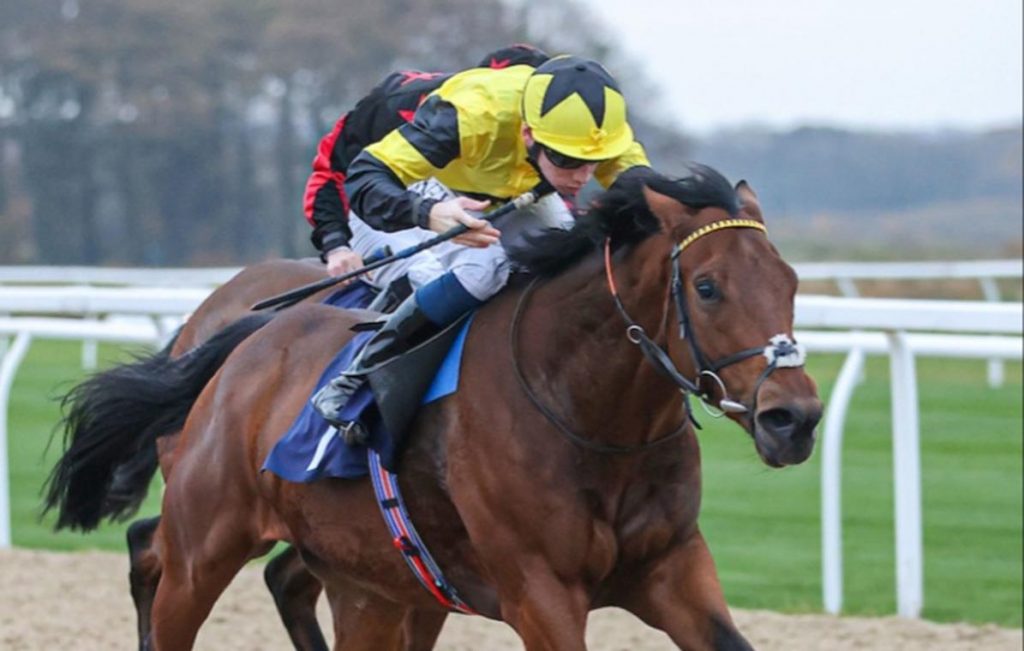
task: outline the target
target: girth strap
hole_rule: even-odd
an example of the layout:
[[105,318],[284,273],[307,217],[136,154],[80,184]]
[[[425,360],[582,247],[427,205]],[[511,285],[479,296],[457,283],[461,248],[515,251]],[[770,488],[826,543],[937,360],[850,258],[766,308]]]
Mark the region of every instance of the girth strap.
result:
[[400,552],[415,577],[442,605],[451,610],[466,614],[478,614],[460,598],[455,589],[446,579],[419,536],[407,512],[398,485],[397,476],[385,469],[378,454],[373,449],[368,449],[368,458],[371,479],[381,512],[391,534],[393,543]]

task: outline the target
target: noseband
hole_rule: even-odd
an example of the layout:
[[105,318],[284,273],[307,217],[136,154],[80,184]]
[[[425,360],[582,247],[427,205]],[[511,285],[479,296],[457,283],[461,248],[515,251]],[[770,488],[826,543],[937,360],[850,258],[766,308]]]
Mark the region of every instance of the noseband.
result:
[[[645,357],[661,372],[677,385],[686,398],[687,410],[689,414],[689,395],[696,395],[705,405],[714,399],[711,394],[701,388],[701,380],[706,377],[715,382],[721,391],[722,397],[717,404],[721,412],[713,415],[720,416],[726,413],[756,413],[757,399],[761,385],[778,368],[804,366],[805,348],[783,333],[773,336],[766,346],[745,349],[711,362],[703,352],[699,344],[689,315],[678,257],[694,242],[707,235],[724,229],[747,228],[767,233],[766,227],[760,222],[747,219],[727,219],[708,224],[696,230],[675,246],[669,256],[672,268],[671,291],[677,314],[679,337],[687,342],[697,373],[696,380],[689,380],[678,370],[668,353],[649,337],[643,328],[630,317],[618,294],[612,270],[610,237],[605,242],[605,265],[609,288],[617,309],[627,325],[626,336],[629,341],[639,346]],[[722,369],[762,354],[768,362],[755,384],[751,407],[731,398],[719,373]]]

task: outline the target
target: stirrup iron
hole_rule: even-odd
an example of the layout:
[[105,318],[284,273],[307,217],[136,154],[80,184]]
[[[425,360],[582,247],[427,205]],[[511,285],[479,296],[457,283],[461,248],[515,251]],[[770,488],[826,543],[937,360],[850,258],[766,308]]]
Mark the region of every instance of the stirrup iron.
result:
[[365,428],[357,421],[351,421],[338,428],[338,434],[347,446],[365,445],[368,443],[369,437]]

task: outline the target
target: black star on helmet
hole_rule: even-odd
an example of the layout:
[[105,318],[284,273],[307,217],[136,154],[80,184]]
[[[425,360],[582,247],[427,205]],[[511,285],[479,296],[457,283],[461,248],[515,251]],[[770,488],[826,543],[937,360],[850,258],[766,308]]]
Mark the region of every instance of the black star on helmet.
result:
[[602,66],[594,61],[572,56],[568,56],[549,60],[537,69],[536,74],[552,74],[552,79],[545,93],[541,108],[541,117],[574,93],[579,95],[593,117],[596,125],[602,126],[605,112],[605,88],[608,87],[617,92],[619,90],[614,80]]

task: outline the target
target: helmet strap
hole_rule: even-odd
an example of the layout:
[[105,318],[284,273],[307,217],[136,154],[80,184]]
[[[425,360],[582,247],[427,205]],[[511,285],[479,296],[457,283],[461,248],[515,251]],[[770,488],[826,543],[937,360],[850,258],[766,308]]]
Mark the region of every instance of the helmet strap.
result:
[[534,140],[532,145],[527,148],[527,160],[540,175],[541,173],[539,163],[539,158],[541,151],[541,147],[540,143]]
[[527,160],[536,171],[541,180],[553,186],[550,180],[544,174],[539,164],[539,158],[541,154],[542,148],[541,144],[535,140],[527,149]]

